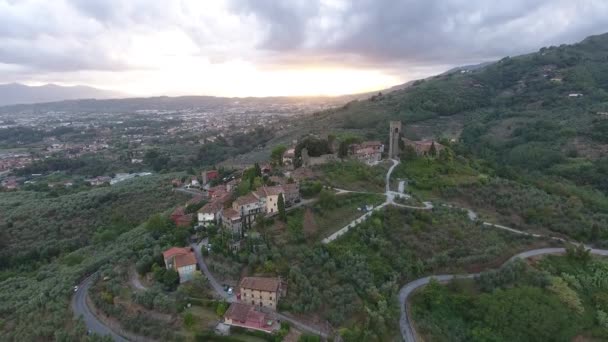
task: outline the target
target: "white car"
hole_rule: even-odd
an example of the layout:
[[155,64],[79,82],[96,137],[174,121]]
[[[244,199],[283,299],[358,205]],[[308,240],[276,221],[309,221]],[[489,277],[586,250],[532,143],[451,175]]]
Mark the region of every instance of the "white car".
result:
[[227,291],[228,295],[232,295],[233,293],[233,288],[231,287],[229,287]]
[[79,287],[78,286],[74,286],[74,287],[73,291],[76,292],[78,291]]

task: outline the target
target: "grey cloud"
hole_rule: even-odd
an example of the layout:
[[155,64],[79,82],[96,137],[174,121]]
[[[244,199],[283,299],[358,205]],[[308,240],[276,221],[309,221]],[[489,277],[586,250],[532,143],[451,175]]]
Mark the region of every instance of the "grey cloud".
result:
[[279,1],[269,0],[240,0],[231,2],[231,8],[234,12],[242,14],[252,14],[259,18],[261,22],[265,25],[267,36],[263,43],[264,47],[278,50],[296,48],[305,38],[307,28],[306,25],[308,19],[318,14],[319,10],[319,3],[312,0]]
[[370,63],[376,64],[405,62],[410,63],[465,63],[496,58],[533,51],[544,45],[578,41],[588,35],[601,33],[608,29],[608,4],[604,1],[526,0],[513,0],[500,2],[480,0],[355,0],[347,2],[328,19],[334,23],[329,30],[319,30],[316,26],[319,15],[323,15],[323,1],[310,1],[306,11],[288,10],[278,10],[267,1],[234,0],[231,7],[258,18],[268,30],[266,38],[259,46],[279,54],[339,56],[356,55]]

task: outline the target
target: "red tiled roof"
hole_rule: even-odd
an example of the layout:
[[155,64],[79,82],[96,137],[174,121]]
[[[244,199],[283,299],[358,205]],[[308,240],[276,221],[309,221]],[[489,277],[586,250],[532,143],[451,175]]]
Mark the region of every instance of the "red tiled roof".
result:
[[276,196],[280,195],[279,194],[284,192],[282,186],[278,185],[280,186],[263,187],[259,189],[256,191],[256,195],[259,197]]
[[222,209],[223,205],[220,201],[214,201],[206,204],[201,208],[198,211],[198,213],[202,213],[213,214],[217,213],[218,211]]
[[226,312],[224,316],[229,319],[241,322],[245,322],[247,320],[247,316],[249,312],[253,309],[253,307],[249,305],[241,303],[233,303]]
[[175,258],[175,267],[178,268],[186,266],[194,265],[198,264],[195,256],[193,252],[191,252],[191,251],[186,254],[176,255]]
[[279,288],[280,282],[278,278],[254,277],[244,277],[241,282],[240,287],[243,288],[261,291],[273,292],[277,292]]
[[167,259],[177,255],[181,255],[189,253],[191,253],[191,248],[187,247],[181,248],[183,247],[171,247],[171,248],[163,252],[163,255],[164,259]]
[[250,204],[257,203],[258,202],[258,198],[257,198],[251,193],[246,194],[248,195],[238,197],[235,201],[238,206],[242,206]]
[[231,208],[230,208],[223,210],[223,216],[231,220],[235,219],[240,218],[240,213],[235,210]]

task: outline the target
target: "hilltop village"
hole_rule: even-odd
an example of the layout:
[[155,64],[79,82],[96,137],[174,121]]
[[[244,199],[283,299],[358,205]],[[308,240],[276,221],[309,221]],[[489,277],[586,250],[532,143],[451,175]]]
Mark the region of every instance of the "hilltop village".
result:
[[[186,283],[194,278],[196,272],[203,270],[207,277],[213,279],[203,262],[204,255],[220,251],[237,253],[259,235],[259,226],[266,226],[270,220],[285,221],[287,213],[302,206],[315,202],[318,198],[310,195],[310,186],[315,183],[314,167],[330,163],[351,161],[374,167],[387,159],[398,158],[408,151],[420,157],[436,157],[445,147],[435,140],[413,141],[403,137],[401,121],[393,121],[390,126],[388,149],[381,141],[367,141],[351,137],[341,140],[331,136],[324,140],[314,136],[307,137],[290,147],[278,146],[273,149],[270,160],[239,170],[216,169],[204,170],[195,175],[172,179],[173,190],[193,196],[184,205],[176,207],[169,216],[177,229],[191,229],[199,235],[208,236],[198,243],[188,247],[175,246],[163,251],[164,266],[168,270],[176,271],[179,278],[179,283]],[[277,332],[281,329],[276,313],[280,299],[289,290],[287,281],[278,277],[246,276],[233,286],[223,285],[220,293],[231,303],[224,315],[223,323],[216,327],[216,332],[226,334],[230,326],[266,332]],[[360,209],[370,213],[376,208],[372,205],[365,205]],[[223,236],[212,243],[208,232]],[[410,198],[402,190],[395,198]],[[318,194],[322,187],[317,181],[318,189],[313,193]],[[328,189],[332,191],[346,191],[338,189]],[[219,242],[224,245],[213,245]]]

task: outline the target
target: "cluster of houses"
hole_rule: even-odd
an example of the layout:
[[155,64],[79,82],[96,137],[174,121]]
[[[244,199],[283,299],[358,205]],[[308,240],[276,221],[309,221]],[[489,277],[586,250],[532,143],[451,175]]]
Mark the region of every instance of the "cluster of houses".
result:
[[211,196],[211,201],[197,211],[198,221],[201,226],[207,226],[211,224],[221,225],[224,228],[230,231],[235,235],[242,235],[245,227],[253,224],[257,215],[272,216],[278,214],[278,208],[279,196],[283,196],[285,206],[288,207],[300,200],[299,186],[295,183],[272,186],[264,186],[243,196],[238,197],[232,202],[231,206],[227,206],[227,203],[230,199],[230,195],[227,190],[221,187],[213,191]]
[[[268,332],[272,332],[280,328],[278,322],[269,314],[261,311],[265,309],[273,311],[277,309],[279,298],[285,295],[286,286],[279,278],[269,277],[245,277],[241,280],[237,293],[236,302],[233,302],[224,315],[224,324],[255,330]],[[188,247],[172,247],[162,252],[166,270],[175,270],[179,275],[179,281],[182,283],[192,280],[197,269],[197,261],[193,250]]]

